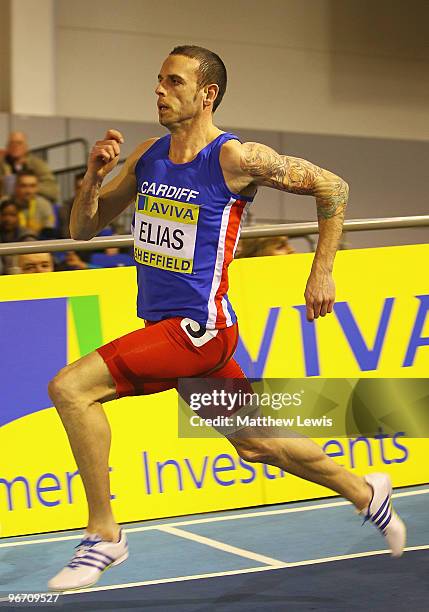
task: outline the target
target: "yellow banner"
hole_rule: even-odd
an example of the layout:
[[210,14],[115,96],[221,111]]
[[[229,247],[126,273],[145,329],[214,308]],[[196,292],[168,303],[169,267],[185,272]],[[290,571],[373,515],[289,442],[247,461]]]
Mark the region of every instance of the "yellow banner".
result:
[[[0,443],[0,535],[7,536],[82,527],[88,520],[83,488],[62,424],[46,393],[47,383],[57,370],[103,343],[142,326],[135,314],[136,292],[134,268],[116,269],[0,277],[0,373],[2,384]],[[240,337],[236,357],[249,376],[282,377],[427,377],[429,370],[429,280],[423,271],[429,269],[429,245],[345,251],[338,253],[335,270],[337,300],[334,313],[311,324],[306,321],[303,295],[313,256],[299,255],[234,261],[231,267],[229,297],[239,317]],[[173,390],[156,396],[121,399],[104,405],[113,431],[110,461],[112,502],[117,521],[123,522],[320,497],[333,494],[322,487],[298,479],[273,467],[243,462],[225,439],[178,439],[177,395]],[[428,440],[408,438],[405,432],[360,439],[327,439],[318,441],[336,461],[360,474],[375,471],[389,471],[396,487],[429,482]]]

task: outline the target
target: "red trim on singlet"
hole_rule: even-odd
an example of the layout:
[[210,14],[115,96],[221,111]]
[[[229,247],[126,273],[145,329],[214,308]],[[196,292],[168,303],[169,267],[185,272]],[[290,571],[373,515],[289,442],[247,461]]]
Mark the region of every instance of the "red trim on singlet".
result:
[[244,209],[247,203],[245,200],[236,200],[231,207],[225,238],[224,256],[222,266],[222,274],[220,282],[214,298],[217,312],[216,322],[215,327],[219,324],[226,325],[226,317],[222,307],[222,299],[227,292],[229,284],[228,279],[228,266],[233,258],[233,252]]

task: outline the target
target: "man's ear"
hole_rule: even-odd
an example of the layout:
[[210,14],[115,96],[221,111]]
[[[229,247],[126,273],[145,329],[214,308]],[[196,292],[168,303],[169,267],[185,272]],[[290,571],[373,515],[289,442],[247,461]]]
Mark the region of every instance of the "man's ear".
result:
[[209,105],[214,103],[214,102],[217,97],[219,90],[219,86],[216,84],[209,84],[211,85],[207,85],[204,89],[205,96],[203,102],[203,103],[205,107]]

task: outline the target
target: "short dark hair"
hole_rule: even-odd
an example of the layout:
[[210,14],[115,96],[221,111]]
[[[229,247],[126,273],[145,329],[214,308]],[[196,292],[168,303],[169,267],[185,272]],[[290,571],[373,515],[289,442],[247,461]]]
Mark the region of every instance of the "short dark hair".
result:
[[29,170],[22,170],[16,174],[16,179],[18,182],[21,177],[29,176],[34,177],[38,180],[38,177],[36,173],[32,170],[28,169]]
[[0,213],[4,213],[3,212],[7,207],[12,206],[16,208],[18,212],[19,208],[18,205],[12,200],[11,199],[7,199],[0,202]]
[[170,53],[170,55],[181,55],[198,60],[200,63],[198,70],[198,88],[200,89],[206,85],[216,83],[219,88],[218,94],[213,104],[213,113],[220,104],[226,90],[227,82],[227,73],[225,65],[219,56],[215,53],[203,47],[192,45],[176,46]]

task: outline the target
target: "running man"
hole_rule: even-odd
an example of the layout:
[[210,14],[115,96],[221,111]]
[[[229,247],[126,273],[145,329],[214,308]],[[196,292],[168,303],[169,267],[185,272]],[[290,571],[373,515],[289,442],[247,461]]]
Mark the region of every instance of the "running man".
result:
[[[236,316],[228,298],[228,265],[232,261],[245,215],[260,185],[315,197],[320,231],[318,243],[305,291],[307,318],[311,321],[332,312],[336,293],[332,273],[334,258],[339,243],[348,195],[348,185],[342,178],[303,159],[281,155],[265,145],[253,142],[241,143],[233,133],[223,132],[213,124],[213,116],[225,93],[227,76],[224,64],[214,52],[195,46],[176,47],[162,64],[156,89],[159,121],[170,133],[144,142],[128,157],[120,173],[104,187],[103,181],[118,163],[123,136],[112,128],[92,148],[82,186],[74,202],[70,224],[71,238],[90,240],[135,200],[134,233],[138,289],[138,316],[145,320],[145,327],[117,339],[62,369],[49,385],[49,394],[62,419],[85,489],[89,512],[88,528],[70,563],[48,582],[51,590],[82,588],[96,583],[102,571],[128,558],[126,535],[114,519],[110,501],[108,462],[111,432],[101,403],[120,397],[148,394],[176,387],[178,377],[246,378],[233,357],[238,335]],[[361,478],[338,465],[308,438],[265,438],[262,429],[245,428],[226,436],[245,461],[266,463],[329,488],[351,501],[358,510],[382,531],[394,556],[401,555],[405,542],[405,527],[391,507],[391,487],[388,475],[374,474]]]

